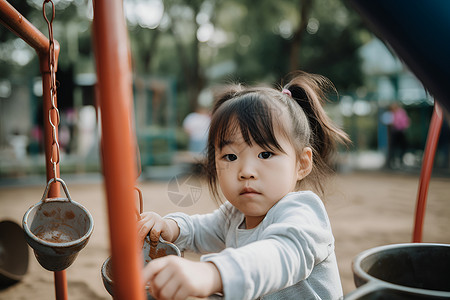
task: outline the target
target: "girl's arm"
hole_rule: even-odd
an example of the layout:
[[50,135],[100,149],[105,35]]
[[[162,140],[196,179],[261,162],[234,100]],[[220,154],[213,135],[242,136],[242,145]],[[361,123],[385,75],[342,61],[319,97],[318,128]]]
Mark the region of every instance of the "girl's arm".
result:
[[[143,274],[144,282],[150,286],[150,293],[158,299],[184,299],[189,296],[200,297],[205,297],[212,294],[222,292],[222,282],[219,271],[212,262],[195,262],[175,256],[167,256],[150,261],[144,269]],[[223,233],[223,212],[219,210],[209,214],[191,216],[181,213],[171,214],[163,218],[155,213],[143,213],[139,222],[139,237],[143,240],[150,231],[150,240],[158,240],[160,234],[167,241],[175,242],[181,250],[187,249],[198,252],[220,251],[224,248]]]
[[225,239],[228,229],[227,222],[229,221],[225,213],[229,211],[230,208],[225,204],[213,212],[208,214],[194,215],[190,216],[183,213],[176,213],[165,216],[164,219],[170,219],[175,221],[179,227],[179,236],[174,242],[182,251],[187,250],[199,253],[206,253],[219,252],[225,248]]

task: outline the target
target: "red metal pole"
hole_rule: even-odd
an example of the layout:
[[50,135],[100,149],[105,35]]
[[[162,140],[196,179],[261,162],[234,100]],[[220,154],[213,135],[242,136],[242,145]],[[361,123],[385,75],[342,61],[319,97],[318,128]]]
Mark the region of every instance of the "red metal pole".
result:
[[[49,116],[49,111],[51,107],[51,102],[50,87],[51,83],[49,67],[49,57],[41,54],[40,61],[40,65],[43,83],[43,103],[44,125],[44,139],[46,163],[46,172],[47,182],[54,177],[53,166],[50,162],[53,138],[52,137],[52,128],[48,120]],[[68,300],[68,290],[65,270],[54,272],[55,294],[57,300]],[[56,182],[51,185],[48,193],[48,197],[55,198],[60,196],[60,184]],[[55,59],[56,63],[55,67],[56,69],[59,51],[59,46],[57,49],[55,44]],[[60,178],[60,173],[59,162],[56,165],[56,176]],[[52,118],[54,124],[58,123],[55,115]],[[58,137],[58,128],[56,128],[56,133]]]
[[[53,166],[50,162],[53,138],[52,137],[52,127],[48,121],[49,115],[49,111],[51,107],[51,102],[50,87],[51,83],[49,67],[49,57],[44,55],[40,56],[40,65],[43,83],[43,103],[44,125],[44,139],[45,149],[47,182],[54,177]],[[68,290],[65,270],[54,272],[55,294],[57,300],[68,300]],[[51,185],[48,193],[48,197],[55,198],[60,196],[60,184],[55,182]],[[56,63],[55,67],[56,69],[59,51],[55,46],[55,59]],[[56,176],[60,178],[60,173],[59,162],[56,165]],[[52,119],[54,124],[57,124],[55,115]],[[55,132],[58,136],[58,127]]]
[[[0,22],[6,27],[20,37],[36,51],[38,55],[40,64],[40,70],[42,75],[43,93],[43,108],[44,120],[48,120],[49,116],[48,112],[51,106],[50,85],[49,54],[49,40],[14,8],[6,0],[0,0]],[[50,162],[52,139],[52,129],[49,122],[44,122],[44,131],[47,181],[54,177],[53,166]],[[55,295],[57,300],[68,300],[66,273],[63,269],[63,271],[54,272],[55,286]],[[59,182],[50,187],[48,194],[49,197],[59,197],[60,193]],[[55,70],[56,70],[59,52],[59,45],[55,40]],[[56,166],[56,173],[59,178],[59,162]],[[58,128],[55,133],[58,134]],[[55,116],[52,120],[56,120]]]
[[437,102],[435,102],[432,118],[430,123],[422,165],[419,183],[419,185],[415,215],[415,219],[413,237],[413,242],[418,243],[422,242],[422,234],[428,189],[436,150],[443,121],[443,114],[441,109]]
[[103,169],[108,205],[109,224],[114,280],[114,299],[124,299],[143,300],[145,295],[142,280],[141,271],[143,262],[138,248],[137,235],[136,212],[134,201],[134,187],[136,176],[136,161],[134,145],[134,130],[132,124],[132,79],[129,44],[126,25],[123,10],[123,2],[119,0],[95,0],[94,5],[94,18],[93,22],[95,55],[97,71],[97,79],[102,127],[102,139]]
[[55,271],[54,274],[55,294],[55,299],[58,300],[67,300],[68,298],[68,292],[67,281],[66,272],[67,271],[64,270],[60,271]]
[[[39,56],[42,54],[48,54],[49,42],[46,36],[37,29],[26,19],[12,6],[5,0],[0,0],[0,22],[11,31],[15,33],[18,37],[22,38],[25,42],[35,49]],[[55,49],[56,51],[56,44]]]

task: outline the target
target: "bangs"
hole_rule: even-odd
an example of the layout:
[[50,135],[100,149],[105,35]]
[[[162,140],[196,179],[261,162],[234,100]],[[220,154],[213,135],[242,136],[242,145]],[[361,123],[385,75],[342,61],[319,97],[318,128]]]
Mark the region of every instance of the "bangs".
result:
[[210,132],[215,132],[210,144],[221,149],[228,144],[233,142],[232,136],[239,132],[241,133],[244,140],[247,145],[252,146],[253,142],[264,149],[272,150],[276,149],[284,153],[275,136],[274,124],[277,124],[277,129],[285,130],[282,120],[282,114],[281,109],[270,103],[270,99],[258,93],[252,92],[239,97],[225,103],[215,112],[214,120],[211,124]]

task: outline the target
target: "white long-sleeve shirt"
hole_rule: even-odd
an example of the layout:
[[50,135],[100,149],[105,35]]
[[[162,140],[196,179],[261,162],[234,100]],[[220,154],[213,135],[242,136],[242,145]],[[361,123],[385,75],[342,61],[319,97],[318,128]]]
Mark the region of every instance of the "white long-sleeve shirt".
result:
[[244,215],[228,202],[215,211],[209,214],[188,216],[182,213],[169,214],[165,217],[176,221],[180,229],[180,234],[175,243],[182,250],[188,250],[200,253],[211,253],[202,256],[200,260],[215,263],[221,275],[225,300],[254,299],[266,295],[261,299],[338,299],[343,295],[334,249],[334,241],[329,220],[323,204],[317,195],[309,191],[302,191],[288,194],[273,206],[259,225],[252,229],[242,229],[245,225]]

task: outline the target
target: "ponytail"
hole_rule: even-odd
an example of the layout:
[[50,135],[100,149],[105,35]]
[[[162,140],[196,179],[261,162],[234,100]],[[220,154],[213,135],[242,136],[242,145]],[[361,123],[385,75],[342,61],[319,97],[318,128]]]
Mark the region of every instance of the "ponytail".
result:
[[334,124],[325,111],[323,107],[325,101],[327,100],[326,93],[331,90],[336,92],[334,85],[326,78],[320,75],[310,74],[300,71],[291,74],[293,77],[284,88],[291,92],[292,97],[303,110],[308,119],[311,130],[310,144],[315,151],[325,163],[330,164],[331,156],[335,151],[339,144],[346,144],[350,141],[348,135]]
[[291,79],[283,88],[290,91],[293,100],[301,107],[307,118],[311,132],[309,142],[313,152],[313,167],[308,180],[312,185],[317,187],[319,191],[323,194],[325,185],[323,180],[327,174],[332,172],[334,164],[334,154],[337,153],[337,148],[339,144],[345,145],[351,142],[347,134],[333,123],[326,113],[323,107],[324,103],[327,99],[326,94],[330,91],[336,92],[334,85],[326,78],[320,75],[310,74],[300,71],[291,74]]

